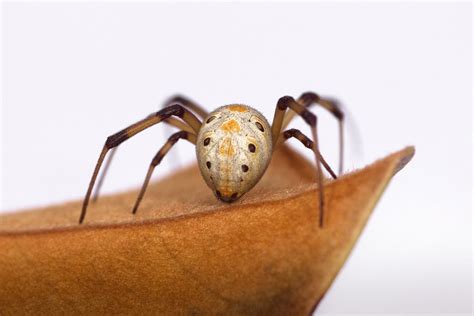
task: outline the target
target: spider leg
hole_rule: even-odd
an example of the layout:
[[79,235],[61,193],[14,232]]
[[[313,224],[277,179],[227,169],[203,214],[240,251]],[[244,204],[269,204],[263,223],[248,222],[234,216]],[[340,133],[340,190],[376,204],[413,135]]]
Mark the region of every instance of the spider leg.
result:
[[[166,100],[163,105],[166,106],[170,104],[178,103],[192,111],[195,114],[201,119],[204,120],[208,116],[208,112],[202,107],[197,103],[183,95],[179,94],[175,94]],[[171,118],[167,120],[168,125],[171,125],[178,128],[180,130],[186,130],[182,126],[178,126],[182,123],[179,119]],[[174,156],[170,159],[172,162],[172,167],[177,167],[181,166],[179,156],[177,153],[172,152],[171,155]],[[170,128],[163,129],[164,135],[170,135]]]
[[[92,202],[96,202],[99,196],[100,190],[102,187],[105,177],[108,172],[109,167],[118,148],[119,147],[114,147],[116,148],[111,149],[110,154],[106,162],[102,171],[95,189],[94,194],[92,198]],[[178,129],[186,131],[190,133],[194,133],[194,130],[187,124],[183,121],[172,117],[170,117],[163,121],[170,125],[177,127]],[[155,115],[154,112],[147,117],[151,117]]]
[[100,190],[103,184],[106,175],[111,164],[113,158],[117,151],[118,147],[114,147],[116,148],[112,148],[103,169],[98,182],[92,198],[92,202],[96,202],[99,196]]
[[[203,109],[200,105],[181,95],[176,94],[164,102],[163,108],[174,104],[178,103],[184,107],[191,110],[203,119],[208,115],[207,111]],[[102,172],[99,178],[92,200],[93,202],[97,201],[100,191],[112,160],[117,148],[112,149]],[[185,122],[177,118],[171,117],[163,120],[168,124],[178,128],[178,129],[194,133],[194,130]],[[155,115],[154,112],[147,117],[151,117]]]
[[[92,200],[94,202],[97,200],[106,175],[108,171],[109,167],[118,147],[116,147],[112,149],[111,148],[111,152],[109,156],[102,172],[99,178]],[[178,129],[186,131],[190,133],[194,133],[194,130],[185,122],[181,120],[177,119],[173,117],[170,117],[166,119],[165,118],[164,122],[170,125],[177,127]],[[155,115],[155,113],[151,113],[147,118],[151,117]]]
[[[332,99],[319,97],[319,95],[313,92],[306,92],[301,95],[297,100],[297,102],[307,107],[314,105],[318,105],[322,107],[328,111],[338,120],[339,134],[339,176],[343,171],[344,142],[343,124],[344,126],[344,113],[341,108],[341,107],[337,101]],[[285,129],[297,113],[294,111],[288,111],[285,115],[283,123],[282,129]]]
[[196,116],[179,104],[175,104],[156,112],[152,117],[151,115],[144,119],[108,137],[101,152],[89,184],[88,190],[84,199],[81,213],[79,223],[82,223],[84,219],[92,190],[100,168],[109,150],[110,150],[118,146],[123,142],[134,136],[140,132],[172,116],[178,117],[182,119],[193,128],[194,132],[197,134],[201,127],[202,123]]
[[195,113],[202,119],[203,119],[208,116],[208,112],[205,109],[195,102],[184,96],[179,94],[176,94],[165,101],[163,107],[169,106],[169,105],[177,103],[189,109]]
[[173,145],[177,143],[179,139],[185,139],[194,144],[196,144],[197,135],[184,131],[180,131],[171,135],[168,140],[161,148],[154,157],[150,165],[143,184],[135,204],[131,213],[135,214],[145,193],[146,189],[148,185],[153,172],[155,168],[161,161],[168,152],[172,147]]
[[[297,129],[288,129],[281,134],[278,143],[280,144],[293,137],[297,139],[306,147],[312,150],[313,151],[315,151],[315,145],[313,141],[312,141],[299,130]],[[319,156],[321,163],[331,176],[333,179],[337,179],[336,175],[332,169],[326,161],[320,152],[316,152]]]
[[278,141],[282,127],[284,117],[287,110],[289,108],[301,116],[304,120],[311,128],[314,145],[313,144],[316,163],[319,198],[320,221],[319,222],[320,227],[323,227],[324,221],[324,195],[323,180],[319,147],[318,143],[317,130],[316,126],[317,124],[317,118],[314,114],[307,110],[305,106],[297,102],[290,95],[279,98],[275,111],[272,127],[272,139],[274,148]]
[[[195,102],[184,96],[179,94],[177,94],[167,99],[163,104],[163,108],[173,104],[177,103],[190,110],[196,114],[202,119],[208,116],[208,112],[205,109]],[[178,129],[186,131],[193,132],[193,130],[186,124],[182,120],[172,117],[169,118],[164,121],[168,124],[178,128]]]

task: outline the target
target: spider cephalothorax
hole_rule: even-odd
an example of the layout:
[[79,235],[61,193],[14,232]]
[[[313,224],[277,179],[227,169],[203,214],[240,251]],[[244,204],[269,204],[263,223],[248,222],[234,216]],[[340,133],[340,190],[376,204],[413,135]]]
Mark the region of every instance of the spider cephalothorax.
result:
[[[317,117],[306,108],[314,104],[318,104],[333,114],[339,120],[339,140],[340,150],[339,173],[342,173],[343,139],[343,114],[336,102],[322,98],[311,91],[303,94],[296,100],[286,95],[278,100],[271,127],[262,114],[249,106],[238,104],[222,106],[209,114],[197,104],[181,96],[177,96],[168,100],[162,110],[154,113],[107,138],[95,168],[84,200],[79,223],[83,222],[92,190],[101,166],[109,150],[111,154],[100,179],[95,194],[96,198],[113,155],[118,146],[123,142],[149,127],[161,122],[165,122],[182,130],[174,133],[157,153],[151,162],[143,185],[133,209],[134,214],[137,210],[145,192],[153,171],[174,144],[180,139],[185,139],[196,145],[197,159],[202,176],[219,200],[226,202],[235,201],[257,184],[265,172],[275,148],[281,143],[293,137],[297,139],[306,147],[314,151],[318,178],[319,193],[320,227],[324,222],[324,204],[322,166],[336,179],[336,176],[319,151],[317,137]],[[296,129],[283,130],[297,113],[310,127],[313,141]]]

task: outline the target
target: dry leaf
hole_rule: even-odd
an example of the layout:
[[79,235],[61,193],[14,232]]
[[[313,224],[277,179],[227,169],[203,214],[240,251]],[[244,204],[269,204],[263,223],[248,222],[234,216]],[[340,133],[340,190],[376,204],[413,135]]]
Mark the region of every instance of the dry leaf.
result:
[[313,166],[294,152],[285,147],[275,154],[270,167],[262,181],[238,203],[228,205],[218,202],[204,183],[196,167],[187,168],[150,187],[135,219],[130,213],[137,191],[104,197],[95,205],[91,205],[84,226],[77,225],[81,201],[0,217],[0,314],[76,314],[80,313],[107,314],[264,314],[307,315],[316,307],[343,264],[362,230],[373,208],[392,176],[410,160],[415,150],[410,147],[389,156],[363,169],[326,183],[327,221],[325,229],[318,228],[317,197]]

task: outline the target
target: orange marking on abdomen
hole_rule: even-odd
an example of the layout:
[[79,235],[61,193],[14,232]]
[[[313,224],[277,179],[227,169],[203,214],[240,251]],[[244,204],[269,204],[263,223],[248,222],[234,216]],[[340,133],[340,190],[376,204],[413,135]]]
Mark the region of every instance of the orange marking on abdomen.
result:
[[233,156],[235,153],[234,148],[233,146],[230,138],[225,138],[221,143],[219,147],[219,153],[220,155],[229,156]]
[[228,108],[230,111],[243,112],[247,112],[248,110],[248,108],[244,106],[240,105],[232,105],[228,106]]
[[229,132],[239,132],[240,130],[240,126],[238,122],[236,120],[232,119],[221,125],[223,126],[219,127],[224,131]]
[[[231,177],[232,172],[232,168],[230,160],[225,159],[222,162],[220,166],[221,182],[219,188],[219,190],[224,197],[229,197],[234,193],[232,189],[232,185],[230,181],[229,180]],[[225,139],[229,141],[231,140],[229,139]],[[223,147],[219,148],[222,149]]]

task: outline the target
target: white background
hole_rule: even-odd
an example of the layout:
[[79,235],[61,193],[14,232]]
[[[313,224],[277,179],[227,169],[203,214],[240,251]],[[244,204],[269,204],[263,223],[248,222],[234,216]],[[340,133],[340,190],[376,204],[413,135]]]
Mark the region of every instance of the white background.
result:
[[[3,8],[2,67],[2,212],[82,198],[100,150],[106,137],[159,108],[163,100],[175,92],[183,92],[210,109],[224,104],[242,102],[258,108],[271,120],[277,99],[286,94],[297,96],[308,89],[343,100],[358,128],[348,129],[348,169],[359,167],[407,145],[415,145],[417,152],[412,162],[393,179],[350,258],[317,311],[329,313],[404,313],[468,313],[471,308],[472,246],[471,181],[472,114],[471,73],[471,4],[404,4],[400,3],[210,4],[105,3],[101,4],[7,4]],[[157,127],[124,144],[119,151],[103,190],[110,192],[139,186],[152,157],[170,132],[169,128]],[[336,123],[330,115],[318,110],[323,151],[336,166]],[[158,178],[180,166],[194,161],[194,147],[181,142],[157,169]],[[309,132],[298,118],[293,126]]]

